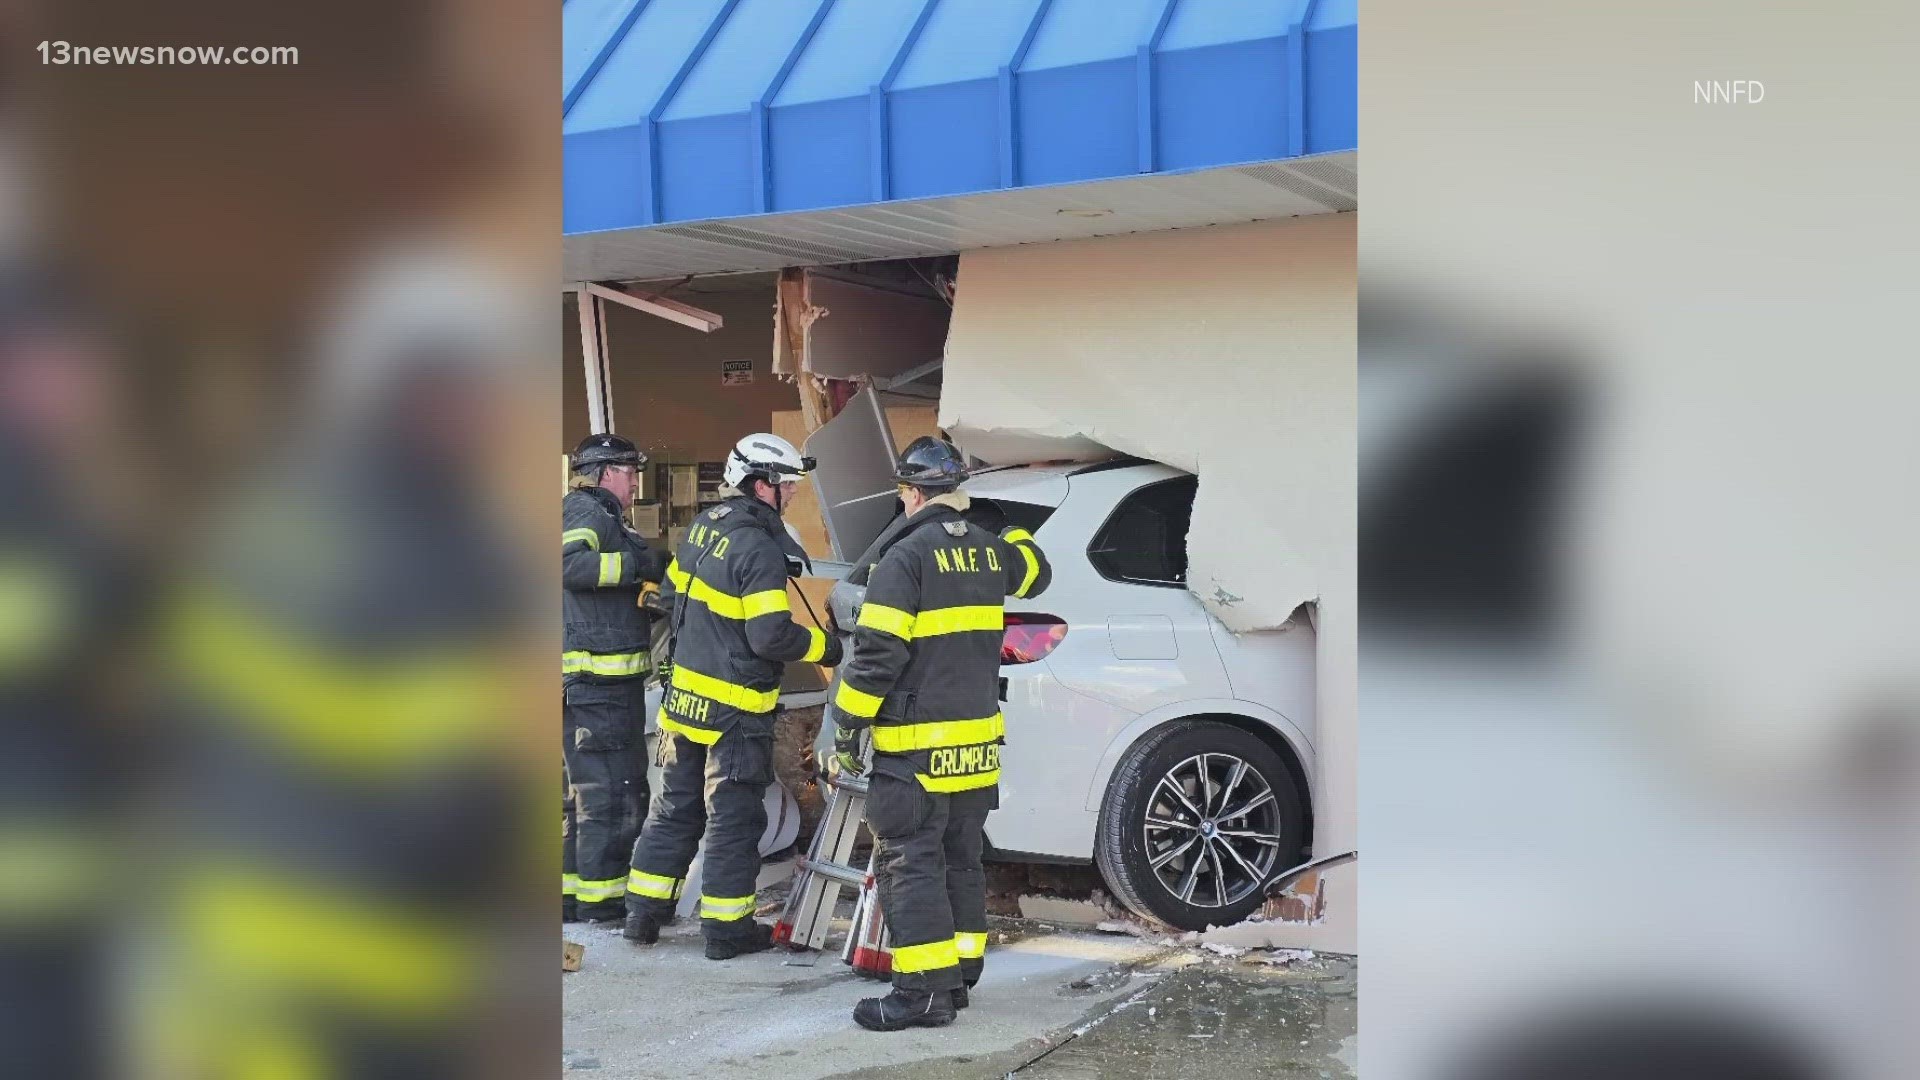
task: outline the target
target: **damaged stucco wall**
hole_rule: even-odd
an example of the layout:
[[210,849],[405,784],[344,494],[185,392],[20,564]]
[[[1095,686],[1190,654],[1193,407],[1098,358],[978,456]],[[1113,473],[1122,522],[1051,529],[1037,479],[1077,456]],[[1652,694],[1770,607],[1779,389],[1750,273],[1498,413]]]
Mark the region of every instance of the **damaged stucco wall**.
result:
[[[1102,456],[1107,448],[1162,461],[1197,473],[1200,479],[1189,539],[1189,586],[1231,630],[1249,633],[1281,625],[1302,602],[1314,601],[1317,636],[1316,856],[1354,850],[1356,730],[1356,214],[1342,214],[973,251],[962,254],[944,373],[940,425],[969,451],[991,462]],[[1346,952],[1355,948],[1352,866],[1325,875],[1327,913],[1319,925],[1281,934],[1281,942]]]
[[1246,631],[1280,626],[1300,603],[1319,598],[1329,583],[1352,572],[1354,534],[1355,214],[967,252],[962,257],[948,346],[940,422],[967,450],[991,461],[1086,455],[1103,446],[1173,464],[1201,476],[1190,541],[1190,586],[1231,630]]

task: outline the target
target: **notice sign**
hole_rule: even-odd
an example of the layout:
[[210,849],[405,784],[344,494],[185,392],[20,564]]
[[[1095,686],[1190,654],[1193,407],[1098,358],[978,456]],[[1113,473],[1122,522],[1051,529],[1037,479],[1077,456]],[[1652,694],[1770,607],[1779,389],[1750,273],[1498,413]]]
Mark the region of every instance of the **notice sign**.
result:
[[741,386],[753,384],[753,361],[745,359],[722,361],[722,386]]

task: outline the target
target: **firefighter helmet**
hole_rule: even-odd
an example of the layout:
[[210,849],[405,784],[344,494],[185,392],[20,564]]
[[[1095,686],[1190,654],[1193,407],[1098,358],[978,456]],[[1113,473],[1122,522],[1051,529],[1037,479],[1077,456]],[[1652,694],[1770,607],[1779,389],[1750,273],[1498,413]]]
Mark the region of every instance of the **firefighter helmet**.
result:
[[579,443],[572,455],[572,467],[576,472],[609,466],[629,466],[638,467],[646,462],[647,458],[631,441],[612,433],[596,433],[588,436]]
[[921,488],[948,489],[956,487],[968,478],[970,471],[964,456],[952,443],[930,436],[923,436],[913,441],[899,457],[895,473],[897,482]]
[[803,456],[787,440],[768,433],[756,433],[741,439],[730,452],[723,471],[724,483],[745,493],[751,481],[757,479],[776,486],[785,481],[797,480],[811,471],[816,465],[815,459]]

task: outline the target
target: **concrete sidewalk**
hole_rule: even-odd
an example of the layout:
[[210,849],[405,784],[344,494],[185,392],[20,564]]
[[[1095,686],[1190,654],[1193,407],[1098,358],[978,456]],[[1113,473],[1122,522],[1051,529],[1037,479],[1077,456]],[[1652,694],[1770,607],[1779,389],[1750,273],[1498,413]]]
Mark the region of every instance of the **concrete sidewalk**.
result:
[[[697,923],[683,920],[650,949],[630,946],[612,926],[568,926],[564,936],[587,947],[581,971],[563,976],[564,1060],[568,1070],[611,1080],[646,1080],[667,1076],[799,1080],[841,1076],[1002,1077],[1045,1056],[1056,1070],[1091,1059],[1111,1063],[1135,1057],[1098,1032],[1112,1019],[1116,1038],[1133,1029],[1179,1037],[1168,1053],[1189,1051],[1195,1044],[1168,1025],[1131,1022],[1155,992],[1181,992],[1182,971],[1219,968],[1200,954],[1130,937],[997,922],[986,975],[968,1010],[949,1027],[882,1034],[860,1030],[850,1018],[857,999],[885,992],[883,984],[855,977],[834,955],[774,951],[720,963],[703,958]],[[1275,1048],[1284,1043],[1295,1058],[1305,1037],[1316,1056],[1339,1044],[1339,1030],[1312,1033],[1288,1021],[1312,1010],[1300,1005],[1243,1029],[1272,1027]],[[1235,985],[1210,978],[1193,984],[1211,1000],[1238,996]],[[1343,1075],[1336,1064],[1330,1074],[1316,1069],[1271,1075]],[[1261,1040],[1247,1048],[1248,1060],[1259,1058]],[[1167,1057],[1154,1054],[1135,1060],[1165,1064]],[[1120,1038],[1131,1049],[1138,1035]]]

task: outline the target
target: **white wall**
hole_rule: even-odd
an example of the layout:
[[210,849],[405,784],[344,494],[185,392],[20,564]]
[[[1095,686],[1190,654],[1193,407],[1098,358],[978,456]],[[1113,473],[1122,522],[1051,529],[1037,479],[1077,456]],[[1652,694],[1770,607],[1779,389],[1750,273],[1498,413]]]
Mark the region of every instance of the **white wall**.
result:
[[[1356,648],[1355,526],[1356,214],[1344,214],[974,251],[962,254],[946,357],[940,424],[971,452],[993,461],[1084,455],[1093,443],[1177,465],[1201,476],[1190,538],[1190,587],[1227,626],[1241,633],[1280,625],[1301,602],[1319,602],[1317,855],[1352,850],[1355,840]],[[1328,920],[1298,939],[1315,947],[1353,951],[1353,874],[1348,869],[1328,876]]]

